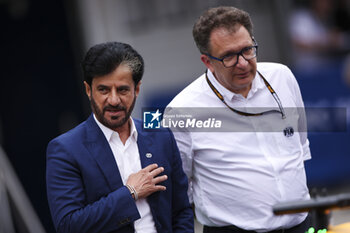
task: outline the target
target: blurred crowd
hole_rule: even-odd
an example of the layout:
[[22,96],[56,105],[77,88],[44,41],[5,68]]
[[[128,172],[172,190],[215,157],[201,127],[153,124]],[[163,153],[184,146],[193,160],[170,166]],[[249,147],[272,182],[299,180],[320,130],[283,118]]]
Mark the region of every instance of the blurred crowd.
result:
[[300,72],[309,73],[311,74],[318,70],[328,69],[330,67],[339,66],[343,69],[344,79],[346,77],[350,86],[350,75],[349,71],[350,67],[350,0],[309,0],[300,2],[292,13],[289,22],[289,30],[293,48],[293,54],[294,68]]

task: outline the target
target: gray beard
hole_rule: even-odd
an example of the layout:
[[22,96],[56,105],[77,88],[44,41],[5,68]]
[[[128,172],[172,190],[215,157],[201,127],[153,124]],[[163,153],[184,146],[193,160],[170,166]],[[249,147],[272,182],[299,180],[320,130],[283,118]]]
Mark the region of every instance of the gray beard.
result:
[[[99,109],[92,95],[91,96],[90,104],[91,102],[91,108],[97,119],[105,126],[110,129],[114,130],[122,126],[126,123],[127,123],[129,118],[130,118],[132,112],[135,105],[136,99],[136,97],[134,97],[133,102],[129,109],[122,110],[126,112],[125,117],[120,120],[119,122],[113,123],[109,122],[104,116],[106,106],[101,112],[101,109]],[[116,108],[121,108],[125,106],[123,106],[113,106]],[[111,119],[115,119],[114,120],[118,118],[119,117],[116,117]]]

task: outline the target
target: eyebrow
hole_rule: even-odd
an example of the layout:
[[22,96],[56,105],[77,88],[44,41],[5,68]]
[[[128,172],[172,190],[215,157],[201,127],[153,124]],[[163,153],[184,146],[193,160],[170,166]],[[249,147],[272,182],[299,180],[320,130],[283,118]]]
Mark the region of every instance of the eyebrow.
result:
[[117,89],[118,91],[123,90],[129,90],[130,88],[130,86],[128,85],[124,85],[117,87]]
[[[117,89],[118,91],[123,90],[129,90],[130,88],[130,86],[128,85],[121,85],[123,86],[118,86]],[[100,84],[96,87],[97,89],[104,88],[110,89],[110,86],[102,84]]]
[[96,87],[97,89],[102,88],[110,88],[108,86],[101,84],[100,84]]

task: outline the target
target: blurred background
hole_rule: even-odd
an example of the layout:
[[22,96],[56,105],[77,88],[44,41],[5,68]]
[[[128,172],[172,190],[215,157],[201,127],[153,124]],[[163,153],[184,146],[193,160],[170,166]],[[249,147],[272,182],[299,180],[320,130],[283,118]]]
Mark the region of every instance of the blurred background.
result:
[[[258,61],[278,62],[290,66],[298,81],[307,107],[336,107],[347,108],[347,130],[339,132],[310,132],[309,137],[313,159],[306,163],[309,188],[326,189],[328,193],[350,192],[350,132],[350,0],[181,0],[50,0],[0,0],[1,47],[0,124],[0,141],[2,149],[0,153],[0,232],[54,232],[46,198],[45,169],[46,146],[50,140],[72,128],[90,115],[90,106],[84,92],[80,62],[88,48],[97,43],[108,41],[122,41],[130,44],[144,57],[146,66],[140,94],[132,116],[141,118],[142,107],[164,107],[181,90],[204,72],[206,67],[199,60],[200,55],[192,38],[192,26],[200,14],[207,8],[222,5],[230,5],[249,11],[253,20],[255,37],[259,45]],[[350,221],[350,217],[340,212],[335,223]]]

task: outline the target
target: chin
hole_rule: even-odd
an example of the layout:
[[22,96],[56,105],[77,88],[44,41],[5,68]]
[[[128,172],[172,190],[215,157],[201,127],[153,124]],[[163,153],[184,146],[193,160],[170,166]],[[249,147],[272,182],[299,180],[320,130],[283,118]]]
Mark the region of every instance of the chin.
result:
[[251,85],[253,80],[249,78],[247,78],[240,81],[238,85],[244,87],[250,86]]

